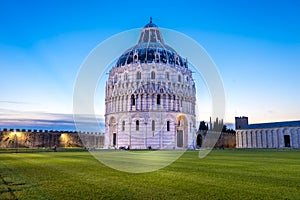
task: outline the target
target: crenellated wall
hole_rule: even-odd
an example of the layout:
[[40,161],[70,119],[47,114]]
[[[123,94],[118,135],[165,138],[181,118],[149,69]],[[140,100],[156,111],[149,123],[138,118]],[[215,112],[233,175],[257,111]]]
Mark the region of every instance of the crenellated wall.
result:
[[23,130],[17,129],[4,129],[0,131],[0,148],[42,148],[65,147],[75,147],[98,148],[102,148],[104,144],[104,134],[92,132],[79,132],[43,130],[33,130],[27,129],[29,130],[21,129]]

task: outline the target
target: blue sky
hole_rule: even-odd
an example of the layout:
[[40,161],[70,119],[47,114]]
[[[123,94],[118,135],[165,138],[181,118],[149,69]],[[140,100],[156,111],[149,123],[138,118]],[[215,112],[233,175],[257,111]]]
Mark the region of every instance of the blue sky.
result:
[[[218,67],[224,83],[227,104],[226,121],[233,122],[236,115],[247,115],[251,123],[275,121],[300,120],[300,32],[300,1],[294,1],[182,1],[75,1],[25,1],[3,0],[0,4],[0,68],[1,72],[0,99],[0,126],[18,126],[23,123],[29,126],[43,127],[46,121],[49,127],[53,121],[56,129],[67,128],[58,122],[72,121],[72,105],[73,85],[80,66],[91,50],[110,36],[129,29],[143,27],[149,20],[152,15],[154,23],[161,27],[175,30],[183,33],[194,39],[206,49]],[[201,118],[208,121],[209,111],[205,106],[209,98],[200,97],[198,104],[203,100]],[[103,107],[99,106],[96,112],[101,117]],[[39,120],[45,120],[42,124]]]

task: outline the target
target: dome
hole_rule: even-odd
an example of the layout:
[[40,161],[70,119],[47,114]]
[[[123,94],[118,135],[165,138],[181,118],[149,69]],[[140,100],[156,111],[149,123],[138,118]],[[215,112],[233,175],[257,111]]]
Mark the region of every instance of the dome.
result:
[[124,65],[138,62],[143,63],[150,63],[154,62],[180,66],[187,68],[187,60],[181,57],[174,49],[169,46],[165,44],[160,30],[153,22],[152,24],[152,18],[150,18],[150,22],[144,26],[141,32],[139,37],[138,44],[130,48],[121,55],[116,63],[116,67],[124,66]]

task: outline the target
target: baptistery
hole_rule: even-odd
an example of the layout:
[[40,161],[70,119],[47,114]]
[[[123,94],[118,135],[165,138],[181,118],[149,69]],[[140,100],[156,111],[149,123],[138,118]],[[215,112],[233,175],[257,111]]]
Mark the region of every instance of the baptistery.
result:
[[178,54],[174,49],[165,43],[161,30],[150,19],[149,23],[145,25],[141,31],[137,44],[127,50],[119,57],[109,73],[108,79],[106,83],[105,106],[105,148],[146,149],[181,149],[194,148],[196,132],[196,118],[195,114],[196,94],[195,83],[192,76],[192,72],[189,68],[187,59]]

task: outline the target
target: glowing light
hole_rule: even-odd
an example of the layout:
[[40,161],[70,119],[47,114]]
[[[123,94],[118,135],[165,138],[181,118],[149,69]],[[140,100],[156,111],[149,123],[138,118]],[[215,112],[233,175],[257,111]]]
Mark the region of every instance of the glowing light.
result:
[[67,147],[70,140],[70,136],[67,134],[64,133],[60,135],[61,141],[65,147]]
[[17,132],[15,129],[12,133],[11,131],[11,136],[18,137],[16,138],[21,137],[22,133],[23,132]]

